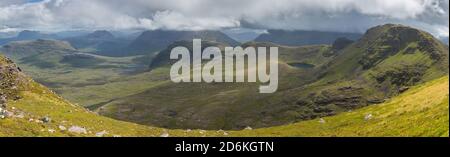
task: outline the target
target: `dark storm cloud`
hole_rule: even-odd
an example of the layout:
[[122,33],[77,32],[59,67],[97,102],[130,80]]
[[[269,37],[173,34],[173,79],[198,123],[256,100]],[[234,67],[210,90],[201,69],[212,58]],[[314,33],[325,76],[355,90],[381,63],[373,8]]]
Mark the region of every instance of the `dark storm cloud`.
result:
[[0,31],[22,29],[55,30],[82,29],[156,29],[189,30],[216,29],[245,27],[249,28],[268,29],[272,28],[281,29],[329,30],[351,32],[362,32],[371,26],[387,23],[400,23],[424,29],[438,36],[448,36],[449,16],[448,0],[313,0],[280,0],[276,1],[266,0],[224,0],[220,1],[208,0],[91,0],[45,0],[41,2],[29,3],[22,0],[1,0],[0,5]]

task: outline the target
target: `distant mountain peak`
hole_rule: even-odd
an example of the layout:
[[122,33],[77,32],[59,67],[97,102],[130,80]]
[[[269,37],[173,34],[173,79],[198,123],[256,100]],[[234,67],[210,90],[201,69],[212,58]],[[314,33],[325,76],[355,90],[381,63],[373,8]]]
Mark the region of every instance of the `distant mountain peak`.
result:
[[49,39],[53,38],[53,36],[48,34],[44,34],[38,31],[23,30],[25,31],[21,31],[17,36],[17,39],[23,40],[34,39]]
[[[428,33],[412,27],[394,24],[387,24],[374,27],[368,30],[359,40],[343,49],[337,56],[329,66],[331,70],[327,70],[328,78],[338,79],[345,75],[355,75],[358,73],[363,73],[374,78],[379,82],[391,82],[388,84],[394,84],[399,87],[416,83],[424,79],[428,75],[434,72],[441,73],[448,73],[448,47]],[[341,75],[335,75],[337,70]]]
[[15,41],[1,47],[0,50],[3,50],[8,53],[9,51],[13,51],[17,49],[30,49],[30,53],[32,51],[44,51],[42,52],[49,51],[59,50],[64,51],[75,51],[75,47],[74,49],[68,42],[64,41],[53,40],[43,39],[36,39],[38,40],[22,41]]
[[98,31],[94,31],[94,32],[87,35],[88,38],[96,38],[109,39],[114,38],[114,36],[111,32],[104,30],[96,30]]
[[[361,39],[358,43],[358,47],[366,47],[368,52],[366,56],[368,56],[369,60],[378,60],[386,56],[393,55],[403,50],[407,53],[413,53],[417,50],[425,54],[429,55],[432,59],[437,60],[448,57],[448,47],[428,33],[412,27],[396,24],[385,24],[369,29],[365,35]],[[447,54],[444,53],[446,48]]]
[[24,30],[18,33],[20,34],[18,35],[23,34],[40,34],[40,32],[38,31],[26,30]]
[[[191,40],[179,40],[181,41],[176,41],[169,45],[166,48],[156,55],[152,62],[151,61],[150,68],[152,68],[152,69],[157,67],[174,63],[174,61],[170,59],[170,54],[172,49],[180,46],[188,48],[192,56],[193,50],[193,41]],[[215,41],[202,40],[201,43],[202,52],[205,48],[210,47],[217,47],[223,51],[226,48],[224,47],[231,46],[227,43],[223,43]]]
[[41,39],[57,39],[58,37],[57,35],[53,34],[45,34],[38,31],[25,30],[20,32],[19,32],[16,37],[7,38],[3,39],[0,39],[0,45],[4,45],[11,42],[18,41],[32,40]]
[[163,50],[173,43],[177,41],[192,41],[192,39],[201,39],[204,41],[213,41],[223,43],[234,46],[240,45],[240,43],[231,38],[225,34],[219,31],[210,30],[196,31],[183,31],[161,30],[151,30],[144,32],[128,46],[128,49],[135,54],[145,54],[152,53]]

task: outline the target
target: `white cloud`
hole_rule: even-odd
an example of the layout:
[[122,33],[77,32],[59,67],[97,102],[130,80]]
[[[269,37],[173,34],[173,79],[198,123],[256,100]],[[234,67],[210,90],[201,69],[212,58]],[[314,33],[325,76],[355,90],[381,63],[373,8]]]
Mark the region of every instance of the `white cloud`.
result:
[[164,29],[189,30],[195,30],[214,29],[218,29],[232,27],[237,27],[241,25],[238,20],[232,18],[216,17],[208,18],[210,17],[197,17],[195,18],[187,17],[183,14],[177,12],[169,11],[158,11],[153,17],[153,21],[155,25],[152,27],[155,29],[160,28]]
[[42,3],[43,4],[29,4],[15,5],[11,5],[4,7],[0,8],[0,20],[2,24],[10,25],[8,26],[10,27],[17,27],[33,25],[41,27],[46,26],[47,26],[53,23],[53,15],[51,11]]
[[15,28],[11,28],[4,26],[0,26],[0,33],[9,33],[14,32],[12,33],[19,31],[19,29]]
[[1,1],[0,2],[0,7],[5,6],[13,5],[17,4],[21,4],[25,2],[25,0],[3,0]]
[[389,22],[406,24],[424,29],[436,35],[448,36],[449,0],[313,0],[279,0],[275,1],[269,0],[225,0],[221,1],[207,0],[130,0],[126,1],[120,0],[48,0],[36,3],[27,3],[22,0],[1,0],[0,5],[0,23],[10,28],[54,30],[75,29],[167,29],[186,30],[217,29],[244,26],[243,21],[247,27],[290,29],[327,30],[338,31],[361,32],[372,26]]

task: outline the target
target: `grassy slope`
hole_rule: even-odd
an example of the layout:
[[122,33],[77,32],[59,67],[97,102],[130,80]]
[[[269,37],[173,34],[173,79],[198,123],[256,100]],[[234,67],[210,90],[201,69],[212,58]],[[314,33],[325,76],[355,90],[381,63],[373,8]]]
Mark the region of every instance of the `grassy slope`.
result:
[[[13,112],[17,115],[21,114],[25,117],[12,117],[0,120],[0,137],[7,136],[26,136],[30,137],[41,136],[95,136],[95,134],[104,131],[108,133],[104,136],[159,136],[166,132],[173,136],[201,136],[200,132],[193,132],[188,135],[186,131],[178,130],[172,130],[168,131],[164,129],[139,125],[120,121],[100,116],[81,107],[82,106],[73,105],[62,98],[54,94],[43,86],[32,81],[29,85],[27,90],[19,92],[22,99],[15,101],[8,101],[8,110]],[[61,130],[60,131],[59,126],[63,126],[68,129],[72,126],[79,126],[87,129],[88,133],[86,134],[79,134]],[[51,122],[47,123],[37,122],[37,120],[46,116],[51,118]],[[48,130],[56,130],[52,133]],[[29,120],[33,118],[33,122]]]
[[84,86],[76,87],[67,87],[55,88],[56,91],[61,94],[61,96],[73,102],[86,107],[94,109],[103,104],[108,102],[135,94],[137,94],[162,83],[168,82],[159,77],[164,77],[162,73],[167,71],[164,69],[160,69],[154,71],[131,76],[114,77],[113,76],[111,80],[104,84],[93,84]]
[[[15,108],[14,112],[21,112],[25,113],[25,118],[11,118],[0,120],[0,136],[95,136],[95,132],[108,131],[107,137],[116,135],[125,136],[159,136],[167,132],[171,136],[442,136],[449,137],[449,117],[448,106],[449,100],[448,89],[449,82],[448,77],[449,76],[418,86],[403,94],[385,103],[368,107],[339,115],[325,118],[326,123],[319,123],[319,120],[306,121],[284,126],[253,130],[233,131],[225,133],[224,131],[180,130],[168,130],[119,121],[99,116],[80,107],[72,105],[61,98],[53,94],[43,86],[35,83],[30,83],[30,90],[21,92],[22,99],[14,102],[9,102],[8,109]],[[60,131],[58,128],[59,124],[68,127],[75,125],[88,128],[88,134],[76,134],[65,131]],[[50,123],[45,123],[28,122],[30,118],[37,119],[44,116],[48,116],[53,119]],[[372,114],[373,118],[367,121],[363,118],[368,114]],[[49,129],[53,129],[57,131],[50,134]]]
[[[325,123],[321,123],[317,120],[306,121],[284,126],[253,130],[234,132],[229,133],[232,136],[426,136],[440,136],[449,137],[449,77],[447,76],[415,87],[409,91],[394,98],[382,104],[375,105],[335,116],[324,118]],[[372,113],[373,118],[366,121],[365,116]]]

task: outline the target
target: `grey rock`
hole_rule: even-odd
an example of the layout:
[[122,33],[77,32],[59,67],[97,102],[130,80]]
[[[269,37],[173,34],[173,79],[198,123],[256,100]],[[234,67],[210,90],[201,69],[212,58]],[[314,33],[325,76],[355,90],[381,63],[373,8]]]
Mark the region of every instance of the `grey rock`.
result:
[[85,128],[78,126],[73,126],[69,128],[68,131],[73,133],[82,134],[87,134],[87,130]]
[[107,133],[108,135],[107,131],[103,131],[96,133],[96,137],[102,137],[106,135]]
[[50,118],[46,116],[47,117],[44,117],[40,119],[43,123],[47,123],[51,122],[51,118]]

